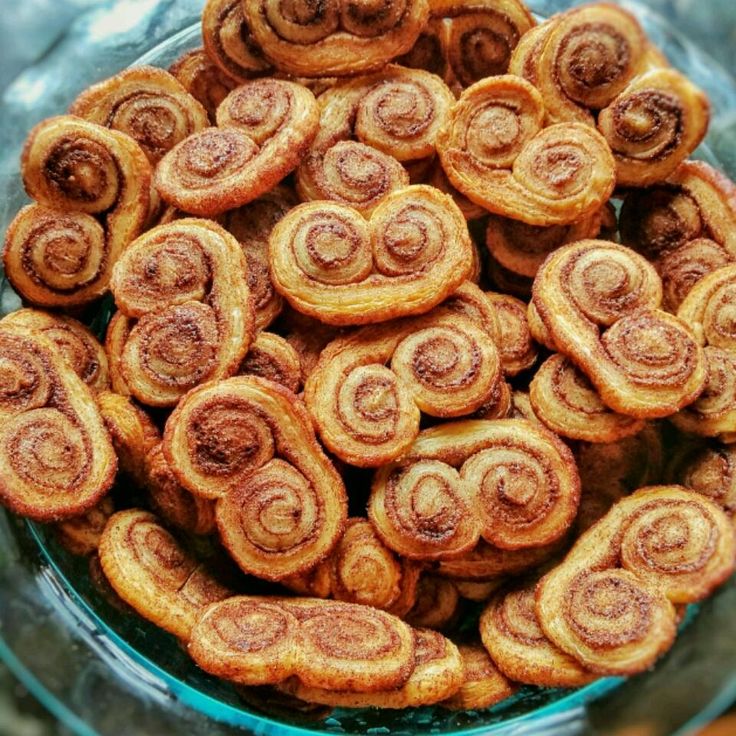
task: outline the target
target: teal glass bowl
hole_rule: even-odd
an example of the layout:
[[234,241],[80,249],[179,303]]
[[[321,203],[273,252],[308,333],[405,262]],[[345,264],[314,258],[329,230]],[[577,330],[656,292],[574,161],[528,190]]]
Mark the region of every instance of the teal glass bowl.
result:
[[[335,710],[329,718],[314,722],[277,719],[259,713],[243,701],[233,687],[198,670],[174,638],[140,618],[114,607],[90,580],[87,561],[65,552],[48,528],[0,511],[0,657],[24,684],[70,731],[85,736],[161,736],[172,734],[223,736],[246,733],[285,736],[314,732],[340,734],[419,734],[572,736],[578,734],[655,736],[684,733],[716,716],[736,699],[736,582],[732,579],[707,601],[690,611],[675,646],[650,672],[629,679],[605,678],[576,691],[524,687],[513,697],[490,709],[457,713],[434,707],[385,712],[373,709]],[[0,104],[0,222],[4,229],[19,207],[27,201],[20,183],[17,160],[27,131],[41,118],[62,112],[82,88],[129,65],[147,63],[165,67],[185,51],[200,45],[197,20],[202,0],[123,0],[82,13],[39,63],[28,69],[7,89]],[[673,64],[708,92],[714,109],[709,136],[697,154],[736,177],[736,83],[721,67],[644,5],[626,2]],[[556,0],[539,0],[528,4],[542,17],[579,3]],[[17,297],[3,278],[0,306],[3,315],[21,305]],[[88,316],[94,327],[103,329],[110,311],[105,307]]]

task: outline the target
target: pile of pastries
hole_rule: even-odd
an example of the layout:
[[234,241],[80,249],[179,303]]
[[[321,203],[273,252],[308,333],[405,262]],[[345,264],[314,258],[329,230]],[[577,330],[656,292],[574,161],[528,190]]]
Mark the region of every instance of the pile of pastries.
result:
[[[0,501],[15,513],[52,525],[61,544],[89,560],[91,578],[114,606],[146,618],[181,641],[199,668],[234,683],[248,704],[322,718],[333,706],[486,708],[512,695],[520,684],[575,687],[605,675],[641,673],[671,647],[686,607],[708,596],[733,573],[736,550],[736,186],[712,166],[688,158],[706,135],[710,108],[705,94],[666,61],[630,13],[609,3],[580,6],[538,24],[520,0],[207,0],[202,19],[203,48],[188,52],[167,70],[144,66],[128,69],[83,91],[65,114],[45,120],[30,132],[21,159],[22,183],[33,202],[19,211],[5,235],[4,272],[26,306],[0,320]],[[106,300],[116,308],[103,336],[87,328]]]

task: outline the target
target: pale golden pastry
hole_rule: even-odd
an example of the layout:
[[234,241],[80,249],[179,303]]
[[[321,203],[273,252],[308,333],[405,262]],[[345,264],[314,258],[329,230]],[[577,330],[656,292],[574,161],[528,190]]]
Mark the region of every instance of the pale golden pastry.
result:
[[[201,382],[233,375],[238,369],[253,337],[254,317],[247,286],[245,257],[236,239],[212,221],[191,218],[156,227],[131,244],[115,266],[111,286],[118,308],[132,321],[120,347],[120,366],[127,389],[142,403],[153,406],[174,406],[184,393]],[[108,348],[114,348],[108,334]]]
[[617,412],[640,418],[654,418],[668,416],[694,400],[703,389],[706,381],[705,357],[686,321],[659,309],[662,293],[661,282],[653,266],[633,250],[605,241],[585,240],[559,248],[546,260],[535,278],[532,303],[538,317],[557,350],[567,356],[589,379],[606,405]]
[[188,136],[205,128],[209,124],[207,112],[174,76],[165,70],[150,66],[137,66],[125,70],[110,78],[91,86],[79,95],[70,107],[70,114],[127,134],[137,142],[154,165],[172,148]]
[[209,217],[248,203],[270,190],[298,165],[315,135],[319,124],[319,113],[315,98],[309,90],[293,82],[274,79],[255,79],[234,89],[218,107],[216,115],[218,127],[205,128],[180,142],[163,157],[156,168],[154,179],[155,186],[164,201],[188,213]]
[[590,126],[580,123],[557,124],[544,128],[545,102],[535,87],[521,77],[503,75],[478,82],[464,91],[437,137],[437,148],[444,170],[452,184],[472,201],[496,214],[519,220],[531,225],[562,225],[574,222],[591,215],[609,199],[615,183],[614,159],[603,136]]
[[56,521],[81,515],[99,503],[113,483],[117,468],[117,458],[92,393],[49,339],[3,323],[0,327],[0,416],[3,428],[0,444],[0,502],[14,512],[39,521]]
[[34,128],[27,139],[21,160],[21,170],[26,191],[37,202],[21,209],[8,227],[5,239],[4,260],[5,273],[15,290],[29,303],[49,307],[71,307],[89,303],[107,291],[114,264],[125,248],[144,228],[151,210],[151,167],[142,149],[126,134],[68,115],[45,119]]
[[297,310],[328,324],[345,325],[382,322],[393,318],[425,313],[452,293],[469,276],[472,265],[472,246],[463,217],[451,198],[426,185],[416,185],[396,191],[384,199],[367,220],[356,210],[340,204],[324,202],[305,203],[287,213],[272,230],[269,242],[269,262],[274,287]]
[[383,67],[387,62],[411,48],[428,19],[429,9],[427,0],[382,0],[371,4],[357,3],[352,0],[333,0],[324,4],[291,5],[268,0],[253,0],[242,4],[245,19],[254,38],[266,57],[281,71],[302,77],[349,76]]
[[213,578],[158,522],[154,515],[138,509],[119,512],[111,517],[102,536],[99,549],[100,562],[106,578],[117,594],[140,615],[184,641],[188,641],[198,619],[210,603],[228,598],[232,593]]

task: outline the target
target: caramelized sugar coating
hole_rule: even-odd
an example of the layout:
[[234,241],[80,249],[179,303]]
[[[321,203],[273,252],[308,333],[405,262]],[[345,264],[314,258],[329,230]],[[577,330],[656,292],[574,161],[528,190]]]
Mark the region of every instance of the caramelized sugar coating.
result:
[[197,560],[193,558],[159,522],[153,514],[137,509],[119,512],[111,517],[102,536],[99,549],[100,562],[105,575],[116,593],[140,615],[184,641],[188,641],[198,619],[211,603],[228,598],[232,593],[216,581]]
[[[386,544],[404,556],[419,559],[451,559],[471,550],[481,537],[490,544],[510,551],[545,546],[562,538],[575,518],[580,496],[579,479],[572,454],[554,434],[523,420],[467,420],[446,424],[423,431],[401,459],[379,469],[375,475],[368,507],[369,518]],[[456,570],[452,577],[467,577]]]
[[218,127],[207,128],[186,138],[163,157],[155,171],[155,186],[165,202],[191,214],[210,217],[250,202],[270,190],[298,165],[315,135],[319,124],[319,112],[313,94],[303,86],[289,81],[273,79],[256,79],[234,89],[218,107],[216,115]]
[[571,361],[561,354],[554,354],[540,366],[530,384],[529,396],[533,411],[546,426],[563,437],[591,442],[613,442],[638,433],[644,426],[643,420],[614,412],[606,406],[587,378]]
[[494,342],[481,326],[446,309],[418,317],[363,328],[333,342],[323,351],[318,364],[305,383],[305,401],[322,440],[329,449],[346,462],[363,467],[375,467],[396,458],[408,449],[418,434],[420,411],[432,416],[449,417],[472,413],[488,400],[501,378],[500,360]]
[[480,620],[480,634],[485,648],[498,668],[510,679],[517,682],[545,687],[579,687],[596,679],[596,675],[587,670],[573,658],[560,649],[547,638],[540,626],[536,610],[535,593],[538,576],[506,586],[496,592],[484,610]]
[[294,393],[298,392],[302,382],[302,370],[299,355],[295,349],[282,337],[273,333],[262,331],[257,334],[250,347],[238,370],[238,374],[245,375],[255,375],[278,383]]
[[603,136],[588,125],[571,123],[543,127],[545,104],[541,95],[530,83],[520,77],[505,75],[486,79],[465,90],[453,108],[437,139],[437,148],[444,170],[452,184],[475,203],[496,214],[541,226],[569,224],[593,214],[609,199],[615,183],[614,159]]
[[703,389],[706,379],[705,357],[686,322],[660,310],[661,282],[653,266],[632,250],[606,241],[587,240],[561,247],[547,259],[535,279],[532,302],[538,317],[557,349],[568,357],[588,377],[606,405],[617,412],[640,418],[652,418],[668,416],[694,400]]
[[304,684],[296,677],[291,678],[278,687],[284,691],[309,702],[328,704],[337,707],[371,707],[389,709],[397,709],[429,705],[443,701],[457,691],[463,680],[463,662],[456,646],[450,641],[436,632],[424,629],[418,629],[413,632],[415,641],[415,657],[413,669],[408,679],[400,688],[376,692],[335,691],[331,689],[310,687]]
[[187,137],[207,127],[209,123],[206,110],[185,88],[174,76],[165,70],[149,66],[132,67],[88,88],[77,97],[70,107],[71,114],[109,128],[125,133],[138,143],[154,166],[171,148]]
[[317,443],[308,415],[294,394],[273,382],[252,376],[240,376],[223,381],[208,383],[188,393],[167,421],[164,437],[164,453],[180,483],[191,492],[203,498],[217,499],[216,520],[223,543],[239,566],[245,571],[270,580],[277,580],[309,570],[329,554],[342,534],[347,516],[346,496],[342,480]]
[[21,160],[21,170],[25,188],[35,203],[21,209],[9,226],[5,239],[4,264],[6,276],[18,293],[28,302],[39,306],[64,308],[87,304],[107,291],[114,263],[130,242],[142,232],[151,210],[151,167],[142,149],[128,135],[67,115],[45,119],[33,129],[26,141]]
[[318,202],[303,204],[287,213],[272,230],[269,246],[269,261],[274,286],[295,309],[329,324],[344,325],[381,322],[398,317],[425,313],[449,296],[469,276],[472,265],[472,246],[463,217],[451,198],[428,186],[416,185],[395,192],[383,200],[367,221],[358,211],[338,203]]
[[133,321],[121,347],[120,363],[125,383],[132,394],[143,403],[153,406],[173,406],[186,391],[204,381],[230,376],[237,371],[253,337],[254,321],[247,283],[245,258],[237,240],[214,222],[190,218],[155,227],[130,245],[115,266],[111,285],[118,308]]
[[646,669],[671,645],[675,635],[676,619],[673,603],[688,603],[702,599],[733,572],[736,541],[732,524],[722,509],[703,497],[677,486],[656,486],[641,490],[617,503],[608,514],[580,537],[564,561],[542,579],[537,590],[537,613],[544,632],[555,644],[594,672],[606,674],[630,674]]
[[39,521],[56,521],[80,515],[96,505],[112,485],[117,468],[117,458],[91,392],[47,337],[2,323],[0,327],[0,355],[3,367],[0,412],[3,422],[2,439],[0,443],[0,501],[14,512]]
[[110,381],[108,370],[108,361],[102,346],[89,329],[80,322],[67,316],[54,314],[36,309],[24,308],[11,313],[4,317],[2,321],[3,325],[12,325],[29,332],[42,334],[51,341],[80,379],[94,391],[103,391],[109,387]]
[[331,0],[323,4],[297,3],[292,5],[266,0],[242,3],[242,7],[247,25],[264,54],[280,71],[303,77],[348,76],[380,68],[393,58],[406,52],[412,47],[428,19],[429,9],[427,0],[385,0],[367,5],[350,0]]
[[415,663],[415,642],[412,628],[393,615],[366,606],[309,598],[294,599],[236,596],[210,607],[198,621],[189,644],[189,653],[201,668],[217,676],[245,685],[277,684],[294,675],[307,687],[363,693],[374,693],[402,686],[410,677]]

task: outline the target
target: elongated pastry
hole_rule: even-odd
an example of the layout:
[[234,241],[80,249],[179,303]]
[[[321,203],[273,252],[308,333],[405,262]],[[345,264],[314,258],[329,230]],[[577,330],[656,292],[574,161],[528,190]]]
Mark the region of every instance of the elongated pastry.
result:
[[252,339],[254,320],[246,278],[245,258],[237,241],[222,228],[211,221],[198,219],[183,219],[152,229],[131,244],[116,265],[111,286],[118,308],[132,321],[121,343],[120,365],[126,386],[138,400],[152,406],[173,406],[185,392],[203,381],[226,377],[237,371]]
[[254,38],[266,57],[281,71],[302,77],[349,76],[383,67],[387,62],[411,48],[428,19],[429,10],[427,0],[384,0],[366,5],[349,0],[335,0],[329,3],[294,7],[269,0],[256,0],[242,4],[245,19]]
[[658,309],[661,301],[661,282],[653,266],[632,250],[606,241],[585,240],[559,248],[545,262],[534,281],[533,304],[536,314],[557,349],[569,357],[594,385],[605,404],[617,412],[640,418],[652,418],[668,416],[694,400],[704,388],[706,377],[705,356],[685,321]]
[[472,265],[472,246],[463,217],[451,198],[428,186],[415,185],[390,194],[373,212],[368,222],[357,210],[336,203],[320,202],[303,204],[287,213],[273,229],[269,243],[269,261],[274,286],[295,309],[329,324],[339,325],[364,324],[427,312],[452,293],[469,275]]
[[447,121],[437,137],[437,148],[444,170],[452,184],[472,201],[494,213],[522,221],[531,225],[562,225],[571,223],[591,215],[607,201],[615,184],[614,159],[603,136],[588,125],[573,123],[543,127],[545,103],[537,90],[520,76],[504,75],[486,79],[466,89],[451,110]]
[[379,469],[374,477],[368,508],[369,518],[385,543],[400,554],[415,559],[451,559],[471,550],[481,537],[492,545],[510,550],[541,547],[561,539],[573,522],[578,507],[580,490],[578,474],[571,452],[554,434],[523,420],[467,420],[446,424],[423,431],[399,460]]
[[231,592],[215,580],[199,562],[188,554],[170,533],[161,525],[153,514],[137,509],[132,509],[114,514],[107,524],[100,543],[99,558],[105,576],[117,594],[139,614],[184,641],[188,641],[199,616],[211,603],[230,597]]
[[191,492],[204,498],[217,499],[216,518],[222,542],[238,565],[245,571],[270,580],[277,580],[312,569],[332,551],[343,532],[347,515],[345,490],[340,477],[317,443],[308,415],[294,395],[276,383],[252,376],[239,376],[224,381],[208,383],[188,393],[167,421],[163,447],[166,458],[180,483]]
[[113,266],[125,248],[143,229],[151,210],[151,167],[142,149],[127,135],[72,116],[60,116],[44,120],[32,130],[26,142],[21,161],[21,168],[26,191],[37,202],[21,209],[9,226],[5,238],[4,265],[7,278],[24,299],[33,304],[49,307],[70,307],[88,303],[107,292]]

